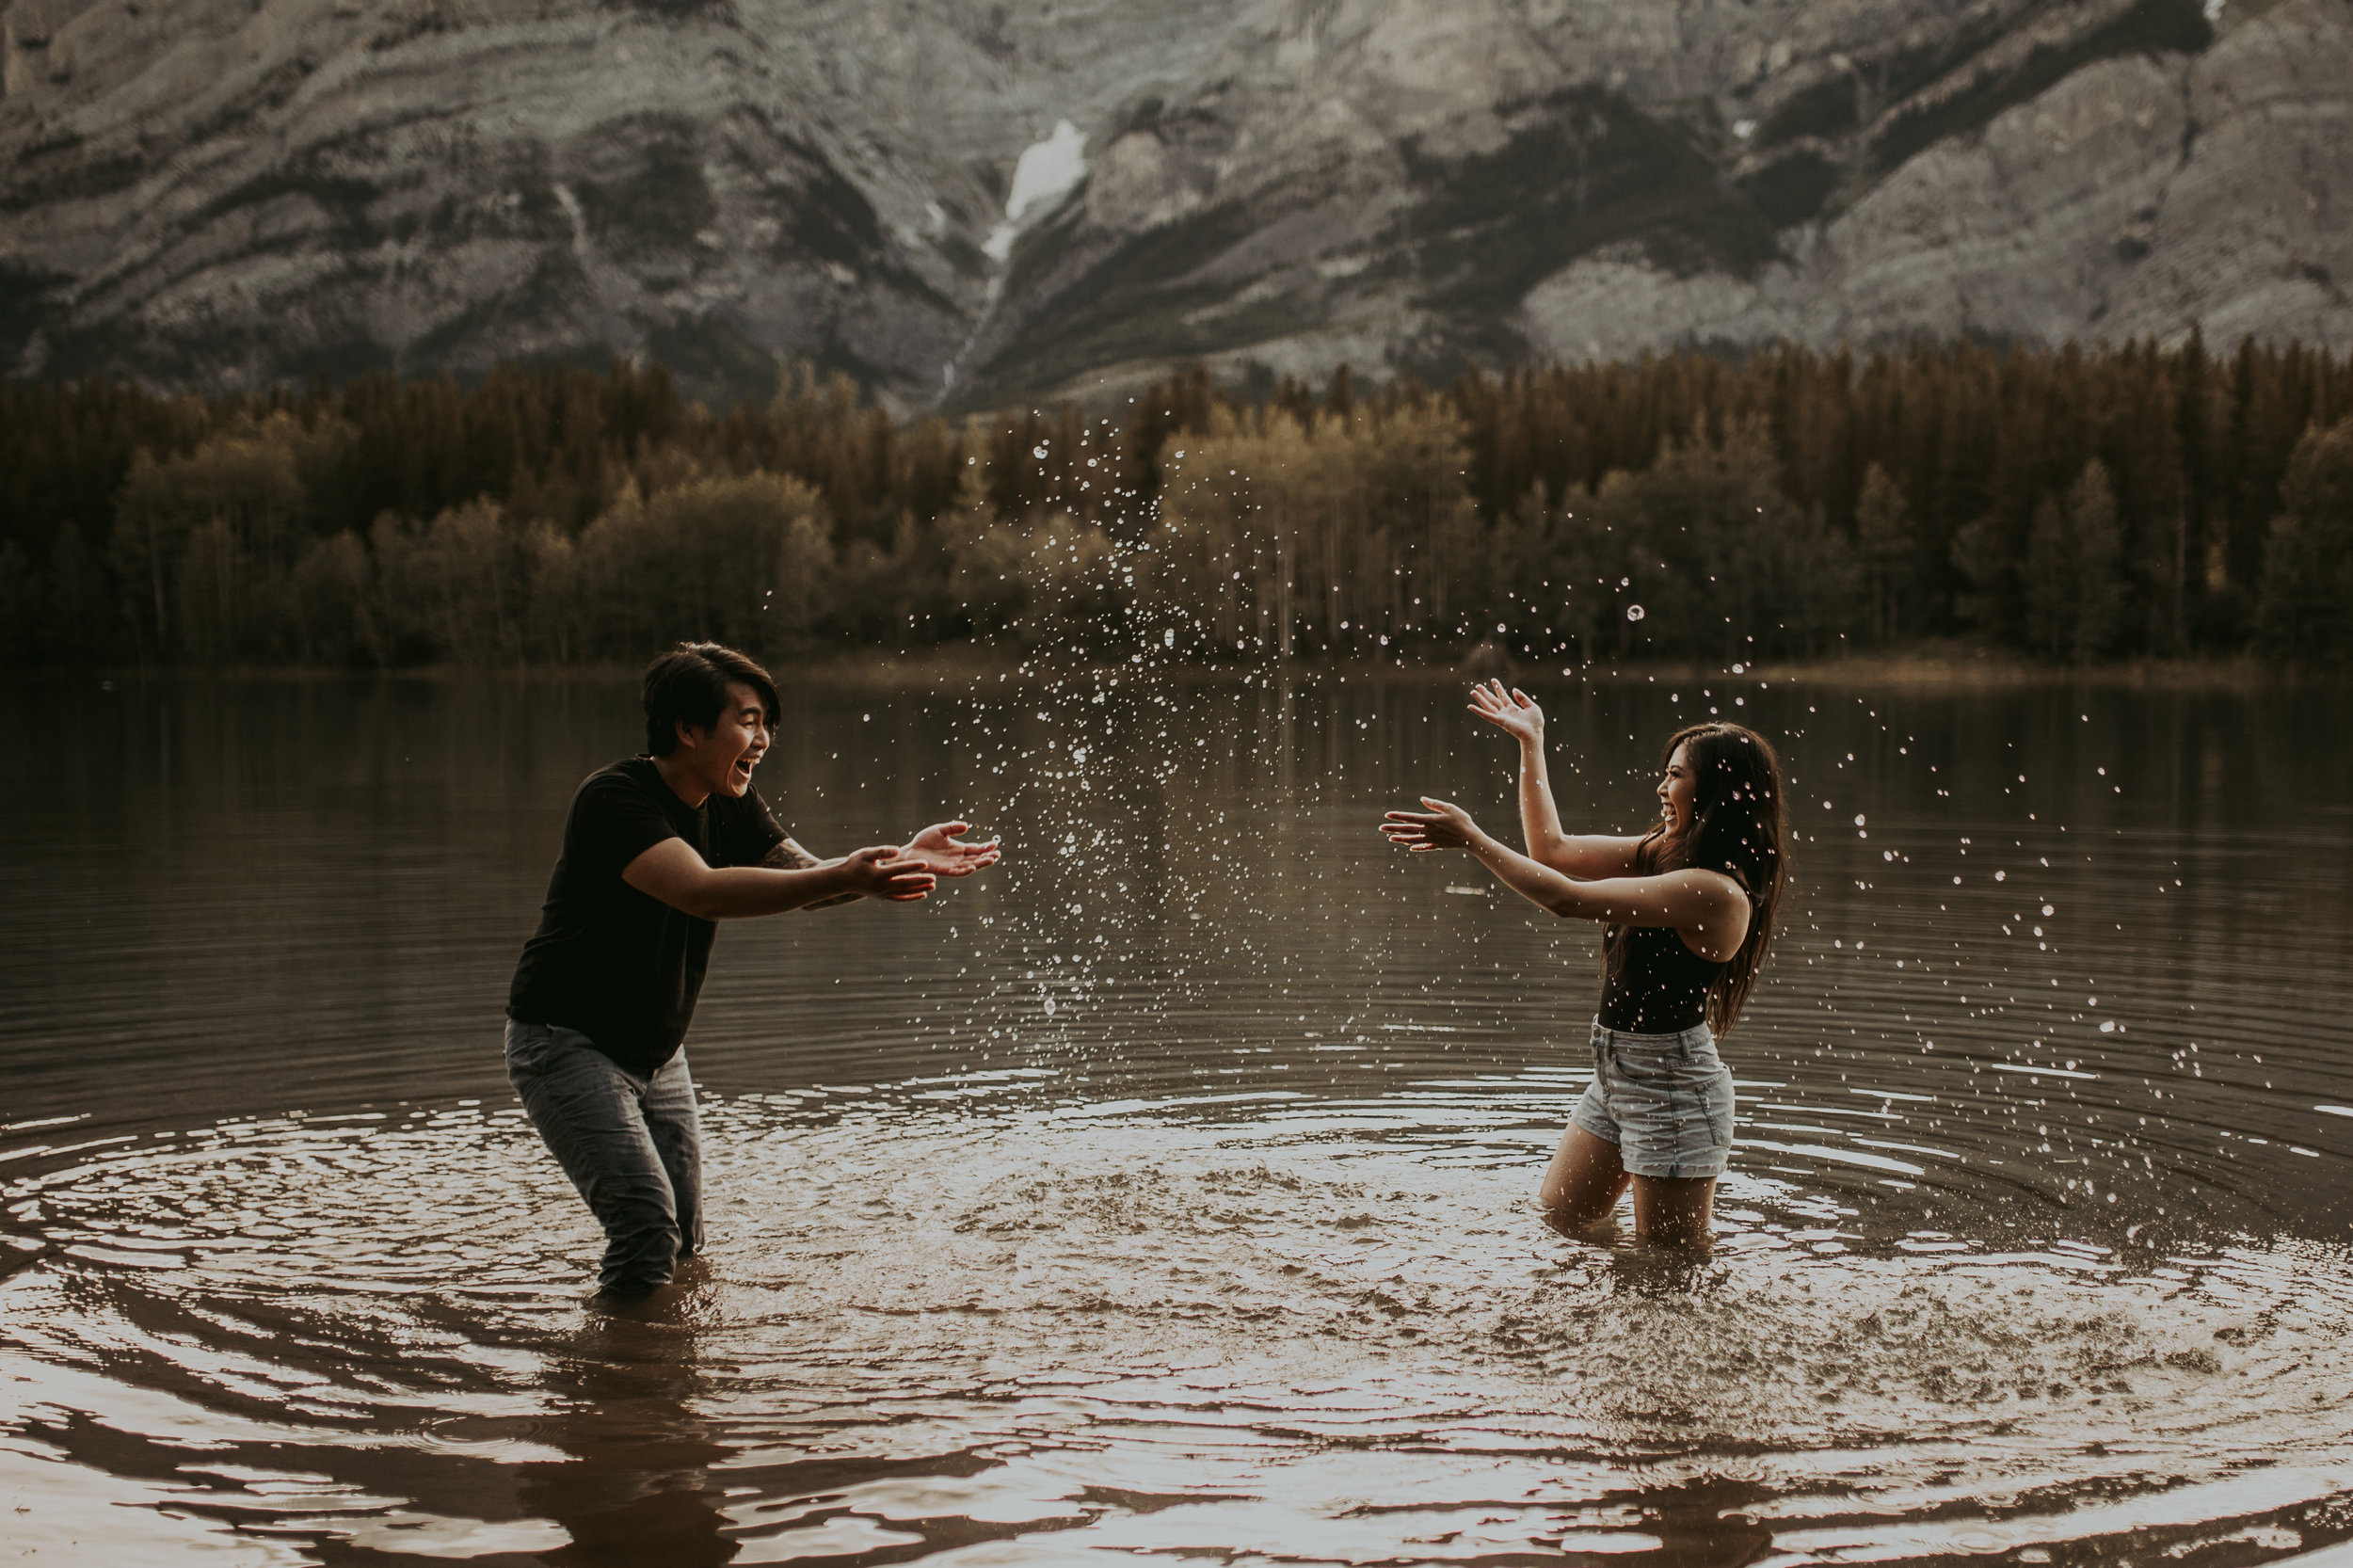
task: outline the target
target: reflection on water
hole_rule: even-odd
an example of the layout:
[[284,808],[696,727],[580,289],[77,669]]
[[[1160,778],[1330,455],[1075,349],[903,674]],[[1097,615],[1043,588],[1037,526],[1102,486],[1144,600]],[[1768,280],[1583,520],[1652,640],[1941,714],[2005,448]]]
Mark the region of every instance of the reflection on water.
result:
[[1628,686],[1546,690],[1566,811],[1635,826],[1658,739],[1681,713],[1721,706],[1782,741],[1806,808],[1801,894],[1775,970],[1728,1047],[1743,1115],[1716,1256],[1694,1266],[1552,1235],[1525,1200],[1577,1091],[1596,962],[1591,936],[1389,853],[1369,827],[1379,807],[1438,788],[1507,824],[1509,749],[1470,727],[1452,684],[990,681],[974,696],[798,691],[762,789],[821,847],[875,840],[953,808],[1009,836],[1018,857],[927,906],[784,919],[728,930],[694,1043],[715,1201],[712,1256],[672,1309],[637,1322],[584,1307],[597,1238],[499,1078],[496,1011],[573,781],[629,744],[626,687],[237,686],[9,697],[8,719],[67,737],[63,772],[4,760],[0,1108],[0,1496],[26,1550],[63,1560],[1052,1563],[1125,1553],[1225,1561],[1782,1563],[1988,1555],[2018,1561],[2256,1563],[2353,1537],[2353,1264],[2343,1231],[2352,825],[2292,699],[2050,690],[1968,696]]

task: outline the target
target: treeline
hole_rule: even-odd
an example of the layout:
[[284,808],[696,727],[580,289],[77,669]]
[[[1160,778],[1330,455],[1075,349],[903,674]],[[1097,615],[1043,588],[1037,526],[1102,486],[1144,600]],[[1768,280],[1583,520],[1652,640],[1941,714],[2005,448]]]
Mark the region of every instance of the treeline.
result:
[[1255,403],[1221,392],[1199,371],[1150,388],[1109,419],[1069,408],[897,422],[844,381],[804,376],[765,407],[686,407],[660,366],[504,368],[474,386],[381,377],[241,395],[168,397],[113,381],[0,386],[0,659],[16,665],[404,665],[633,660],[679,635],[714,635],[780,657],[843,643],[902,648],[982,636],[1222,658],[1305,655],[1447,657],[1489,639],[1532,658],[1780,656],[1966,634],[2058,661],[2252,649],[2283,662],[2353,658],[2353,369],[2322,351],[2249,344],[2215,358],[2195,336],[2183,345],[2047,352],[1964,345],[1865,358],[1785,349],[1736,364],[1697,355],[1467,377],[1448,388],[1285,384]]

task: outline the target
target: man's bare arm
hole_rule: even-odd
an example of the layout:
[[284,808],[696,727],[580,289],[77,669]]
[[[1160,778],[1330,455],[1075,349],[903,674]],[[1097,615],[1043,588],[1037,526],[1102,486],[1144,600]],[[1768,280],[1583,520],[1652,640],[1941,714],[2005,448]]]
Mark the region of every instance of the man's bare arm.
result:
[[[817,868],[827,863],[788,837],[769,851],[760,863],[764,867],[784,870],[801,870]],[[858,901],[862,895],[853,892],[847,892],[803,905],[805,909],[826,908]]]
[[935,874],[892,845],[871,846],[847,856],[805,868],[751,867],[712,868],[684,840],[672,836],[648,848],[621,870],[627,885],[686,914],[709,920],[772,915],[850,895],[911,903],[928,896],[936,882]]

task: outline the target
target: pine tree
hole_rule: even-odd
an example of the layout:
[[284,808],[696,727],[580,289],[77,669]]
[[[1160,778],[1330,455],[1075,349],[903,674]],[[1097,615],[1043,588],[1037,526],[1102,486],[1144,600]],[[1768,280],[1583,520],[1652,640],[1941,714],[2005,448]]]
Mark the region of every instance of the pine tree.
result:
[[1883,645],[1895,638],[1898,627],[1905,625],[1918,568],[1919,549],[1911,513],[1900,489],[1884,468],[1875,461],[1866,466],[1856,508],[1856,548],[1865,578],[1871,615],[1870,638]]
[[2025,580],[2025,626],[2029,646],[2047,656],[2081,664],[2110,651],[2121,628],[2125,591],[2120,569],[2121,538],[2112,489],[2105,466],[2093,458],[2068,490],[2064,504],[2047,494],[2035,510],[2026,551]]
[[2275,658],[2329,664],[2353,663],[2353,417],[2327,431],[2312,430],[2296,445],[2282,486],[2283,510],[2271,525],[2265,545],[2256,625],[2258,648]]

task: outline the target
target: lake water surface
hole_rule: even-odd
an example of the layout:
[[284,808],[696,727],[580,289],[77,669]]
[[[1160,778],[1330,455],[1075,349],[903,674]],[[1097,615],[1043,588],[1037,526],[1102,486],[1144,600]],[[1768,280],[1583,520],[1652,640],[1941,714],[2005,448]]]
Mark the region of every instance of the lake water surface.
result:
[[584,1303],[599,1239],[504,1082],[498,1015],[577,780],[638,744],[633,685],[580,681],[22,684],[1,693],[0,1138],[0,1540],[33,1560],[90,1562],[1733,1564],[1954,1560],[2200,1566],[2338,1557],[2353,1535],[2353,817],[2339,691],[2159,693],[2069,685],[1968,692],[1536,678],[1571,824],[1638,831],[1667,731],[1717,710],[1772,736],[1795,779],[1803,858],[1773,966],[1726,1048],[1742,1116],[1713,1257],[1698,1265],[1554,1235],[1526,1203],[1588,1070],[1596,937],[1498,892],[1467,858],[1399,856],[1373,830],[1382,808],[1440,792],[1511,828],[1511,743],[1464,712],[1464,683],[1359,675],[1196,679],[1128,669],[907,687],[794,682],[760,788],[803,841],[832,854],[960,812],[1008,841],[1006,863],[919,906],[858,906],[728,927],[688,1048],[704,1097],[715,1232],[707,1266],[662,1321],[615,1320]]

